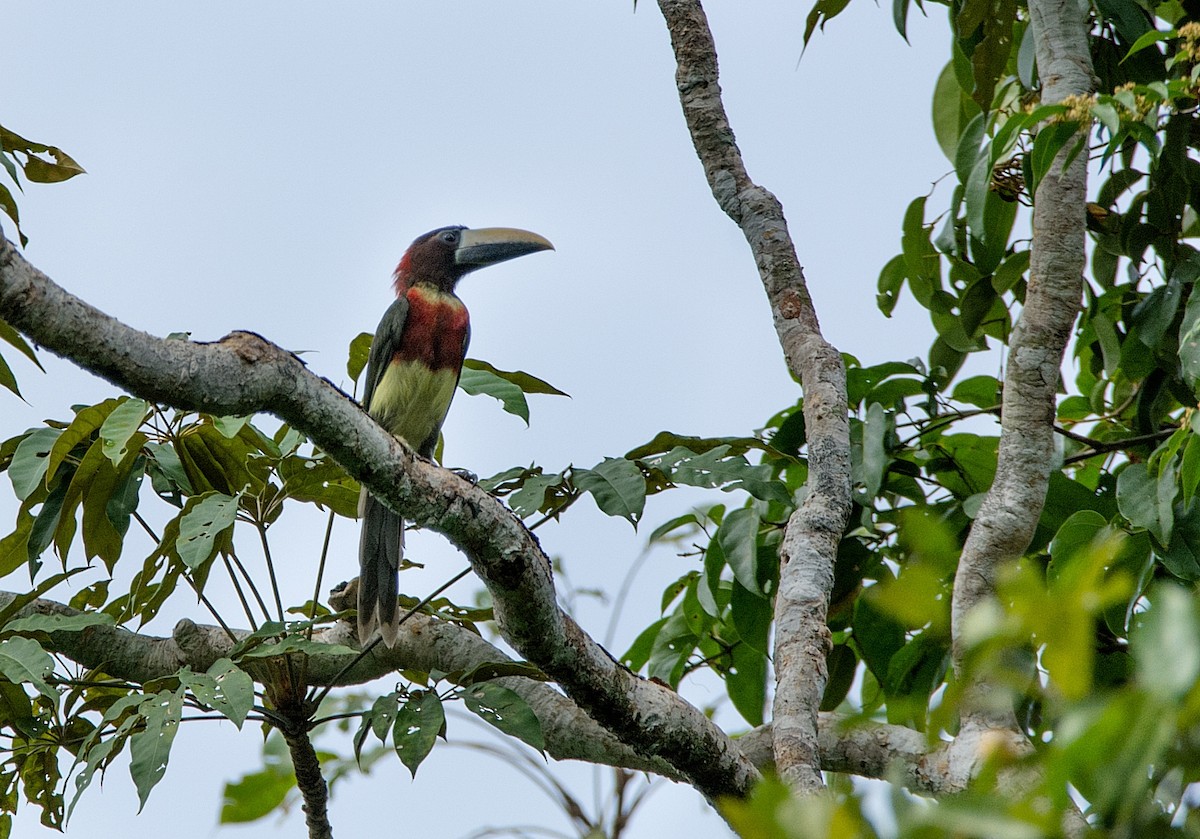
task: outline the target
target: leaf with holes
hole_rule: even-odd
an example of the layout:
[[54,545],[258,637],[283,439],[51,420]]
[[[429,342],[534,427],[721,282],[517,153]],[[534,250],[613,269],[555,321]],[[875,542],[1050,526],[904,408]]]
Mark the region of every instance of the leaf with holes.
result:
[[484,682],[458,692],[469,710],[504,733],[514,736],[541,752],[546,748],[540,722],[526,701],[513,691],[490,682]]
[[[431,751],[438,735],[443,731],[445,724],[445,713],[437,692],[418,690],[413,692],[407,702],[396,712],[393,728],[393,741],[396,754],[414,777],[418,767]],[[507,730],[483,715],[479,714],[502,730]]]

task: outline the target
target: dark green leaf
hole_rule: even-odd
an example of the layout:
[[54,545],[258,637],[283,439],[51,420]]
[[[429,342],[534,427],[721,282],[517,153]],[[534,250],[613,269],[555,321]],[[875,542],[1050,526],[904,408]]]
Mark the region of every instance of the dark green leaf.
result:
[[752,508],[740,508],[730,512],[725,518],[717,532],[716,538],[728,564],[733,571],[737,581],[749,591],[760,596],[764,595],[759,582],[757,540],[760,521],[758,512]]
[[479,371],[485,371],[518,386],[525,394],[539,394],[569,397],[569,395],[543,380],[523,371],[507,371],[499,369],[487,362],[471,358],[466,358],[463,364],[464,368]]
[[[445,725],[445,714],[440,698],[435,691],[416,690],[396,713],[393,728],[393,741],[396,752],[402,762],[414,777],[418,767],[432,749],[438,735]],[[504,707],[499,710],[489,705],[489,710],[494,714],[505,714],[507,723],[517,714],[510,708]],[[476,712],[505,732],[520,736],[516,731],[512,731],[480,712]],[[485,693],[484,703],[504,700]],[[464,701],[469,703],[464,693]],[[537,730],[540,736],[540,723]]]
[[17,447],[7,470],[18,500],[26,500],[46,476],[50,453],[63,430],[54,428],[39,428],[31,431]]
[[180,681],[200,702],[227,717],[240,729],[254,703],[254,683],[251,677],[227,658],[220,658],[204,674],[180,673]]
[[731,662],[725,673],[726,686],[732,703],[749,725],[758,726],[763,724],[766,693],[767,659],[764,654],[743,643],[734,646],[730,654]]
[[9,681],[15,684],[29,683],[46,697],[57,700],[57,694],[45,681],[53,670],[53,661],[49,654],[34,640],[21,637],[12,637],[0,642],[0,674]]
[[33,349],[19,332],[10,325],[4,321],[0,319],[0,339],[13,346],[25,356],[40,369],[44,370]]
[[524,394],[519,386],[487,370],[472,369],[464,367],[458,385],[462,390],[470,395],[487,395],[497,399],[501,402],[505,411],[520,417],[529,425],[529,408]]
[[467,708],[506,734],[516,737],[539,751],[544,751],[545,745],[540,722],[526,701],[513,691],[490,682],[484,682],[458,692]]
[[179,526],[179,537],[176,543],[176,550],[180,558],[188,568],[194,570],[207,561],[215,552],[217,538],[235,523],[238,506],[238,499],[220,493],[212,492],[190,498],[181,516]]
[[839,644],[832,647],[827,657],[827,681],[820,708],[821,711],[834,711],[847,696],[852,685],[857,672],[858,659],[851,647],[846,644]]
[[623,458],[607,458],[592,469],[573,469],[572,476],[575,485],[593,495],[599,508],[608,515],[623,517],[632,523],[635,527],[644,509],[646,490],[645,478],[637,465]]
[[170,751],[182,714],[182,695],[180,691],[165,691],[156,695],[148,697],[137,707],[144,721],[144,728],[130,737],[130,772],[138,792],[140,813],[153,787],[165,776]]
[[365,368],[369,360],[370,347],[373,341],[373,333],[363,332],[350,341],[347,365],[347,372],[351,380],[357,383],[362,372]]

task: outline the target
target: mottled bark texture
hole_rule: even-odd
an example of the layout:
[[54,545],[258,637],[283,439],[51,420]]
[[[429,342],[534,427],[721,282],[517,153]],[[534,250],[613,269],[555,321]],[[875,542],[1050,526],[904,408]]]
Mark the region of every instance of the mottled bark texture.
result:
[[806,498],[789,520],[782,543],[780,584],[775,601],[776,624],[774,658],[773,746],[779,774],[797,790],[817,790],[824,786],[820,773],[817,712],[827,679],[826,656],[831,642],[825,622],[837,548],[850,510],[850,452],[845,373],[840,354],[823,337],[780,203],[772,193],[752,181],[747,173],[721,100],[715,44],[699,0],[658,0],[668,27],[677,63],[676,82],[687,126],[716,202],[741,229],[754,255],[789,371],[802,382],[810,470]]
[[[1054,456],[1053,428],[1063,355],[1080,305],[1085,238],[1086,154],[1079,154],[1064,171],[1062,164],[1073,143],[1068,144],[1039,185],[1035,197],[1030,277],[1024,307],[1013,331],[1008,354],[1002,404],[1001,434],[997,474],[971,529],[957,570],[952,604],[953,654],[955,670],[962,674],[966,650],[962,630],[970,612],[984,604],[994,604],[998,568],[1022,555],[1031,541],[1044,504]],[[1092,92],[1094,83],[1087,37],[1087,7],[1078,0],[1029,0],[1043,104],[1051,104]],[[986,740],[981,733],[996,729],[1018,729],[1008,696],[994,696],[987,683],[977,679],[968,685],[962,728],[950,772],[968,777]]]
[[47,349],[141,397],[179,408],[196,409],[219,415],[271,413],[301,431],[392,508],[417,525],[442,533],[463,552],[490,592],[499,629],[513,648],[559,683],[576,704],[649,761],[663,760],[706,796],[743,795],[759,774],[728,737],[700,711],[669,689],[639,677],[623,667],[557,606],[549,561],[533,534],[501,503],[480,488],[420,457],[379,427],[339,389],[309,372],[298,358],[252,333],[238,332],[212,344],[160,339],[130,328],[66,292],[30,264],[0,236],[0,317]]

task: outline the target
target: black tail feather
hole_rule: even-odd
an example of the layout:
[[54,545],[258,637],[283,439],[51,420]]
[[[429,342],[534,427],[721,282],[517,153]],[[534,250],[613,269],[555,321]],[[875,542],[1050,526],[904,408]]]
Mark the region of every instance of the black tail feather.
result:
[[362,521],[360,541],[360,573],[358,603],[358,630],[360,643],[365,645],[377,628],[386,646],[393,646],[398,635],[398,568],[403,552],[403,519],[365,491],[360,506]]

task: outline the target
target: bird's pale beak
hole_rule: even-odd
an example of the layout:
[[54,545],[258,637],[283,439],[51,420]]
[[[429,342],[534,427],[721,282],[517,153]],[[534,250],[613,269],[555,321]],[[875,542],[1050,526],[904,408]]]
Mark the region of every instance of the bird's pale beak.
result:
[[460,241],[454,253],[455,264],[471,269],[495,264],[542,250],[554,250],[553,245],[545,238],[533,232],[512,228],[471,228],[462,230]]

